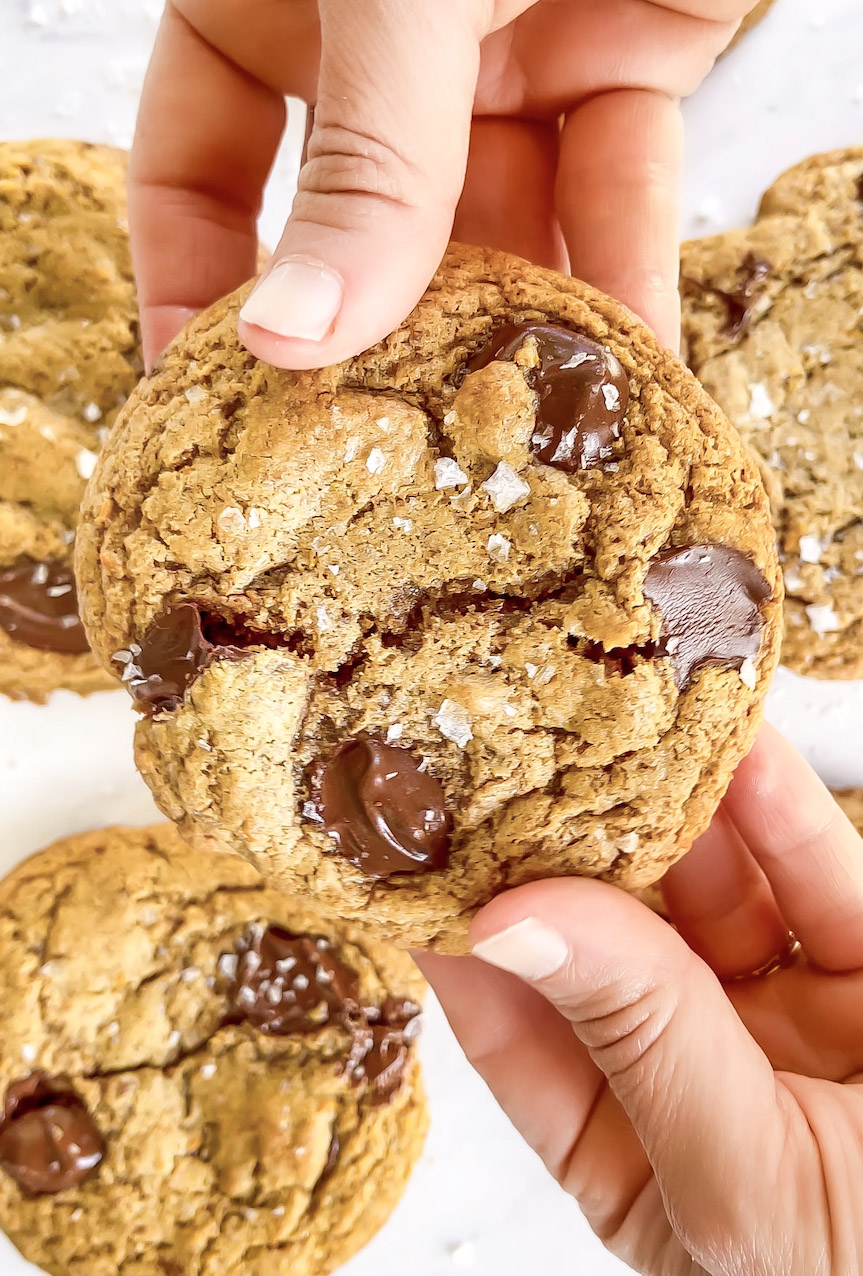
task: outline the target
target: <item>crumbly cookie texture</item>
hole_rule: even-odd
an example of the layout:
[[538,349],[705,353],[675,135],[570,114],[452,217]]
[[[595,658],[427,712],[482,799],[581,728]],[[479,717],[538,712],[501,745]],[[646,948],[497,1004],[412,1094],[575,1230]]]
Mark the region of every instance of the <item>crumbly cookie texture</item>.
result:
[[75,526],[86,479],[91,475],[103,429],[109,426],[140,375],[137,311],[125,219],[125,155],[117,150],[68,140],[0,144],[0,693],[40,701],[59,686],[85,694],[111,685],[88,651],[84,632],[77,620],[71,564]]
[[784,174],[765,195],[755,226],[685,244],[682,261],[684,333],[690,365],[759,458],[773,511],[785,576],[786,602],[782,661],[798,673],[827,678],[863,677],[863,363],[860,358],[863,321],[863,148],[813,157]]
[[322,921],[304,905],[266,889],[253,867],[238,857],[190,851],[169,826],[146,829],[115,828],[68,838],[22,864],[3,882],[0,927],[0,1224],[24,1255],[52,1276],[216,1276],[242,1271],[253,1276],[322,1276],[346,1261],[388,1219],[423,1144],[426,1116],[414,1036],[405,1027],[423,993],[423,982],[409,958],[354,931]]
[[834,790],[832,794],[852,823],[863,837],[863,789],[857,788],[850,788],[841,790]]
[[171,347],[159,372],[141,385],[119,420],[88,488],[78,549],[85,624],[105,667],[120,671],[146,714],[137,725],[137,762],[162,807],[193,842],[246,854],[272,880],[401,943],[461,951],[472,912],[503,888],[550,875],[597,874],[636,890],[662,874],[704,827],[755,731],[775,661],[781,605],[778,567],[763,487],[735,432],[688,371],[618,304],[572,280],[501,254],[454,246],[417,309],[391,337],[348,363],[315,373],[289,374],[258,362],[238,344],[235,325],[244,290],[199,317]]

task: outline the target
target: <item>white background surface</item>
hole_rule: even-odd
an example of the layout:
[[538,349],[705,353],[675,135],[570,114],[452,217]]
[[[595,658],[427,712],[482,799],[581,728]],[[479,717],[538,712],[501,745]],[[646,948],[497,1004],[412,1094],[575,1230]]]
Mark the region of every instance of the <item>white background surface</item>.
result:
[[[516,1276],[528,1271],[550,1276],[612,1276],[628,1270],[605,1254],[576,1211],[515,1134],[461,1056],[438,1010],[430,1008],[424,1046],[434,1125],[425,1157],[390,1225],[344,1272],[349,1276],[452,1276],[463,1270],[483,1276]],[[688,147],[684,205],[684,233],[703,234],[744,222],[754,214],[760,193],[782,169],[814,151],[863,142],[863,8],[858,0],[779,0],[771,17],[719,66],[687,107]],[[0,138],[60,135],[127,145],[131,137],[137,94],[161,7],[160,0],[0,0]],[[60,692],[46,708],[0,701],[0,872],[55,837],[113,822],[145,823],[157,815],[132,766],[130,744],[133,716],[124,692],[81,700]],[[863,684],[820,684],[781,673],[771,698],[769,717],[800,746],[830,783],[863,783]],[[289,205],[303,112],[296,110],[272,183],[263,222],[263,239],[273,245]],[[34,1273],[0,1237],[0,1276]]]

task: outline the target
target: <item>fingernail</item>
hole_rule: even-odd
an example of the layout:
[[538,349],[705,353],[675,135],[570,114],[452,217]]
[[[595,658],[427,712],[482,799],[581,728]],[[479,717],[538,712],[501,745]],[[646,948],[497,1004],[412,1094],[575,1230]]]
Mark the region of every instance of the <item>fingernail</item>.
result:
[[287,258],[279,261],[255,288],[240,311],[241,320],[283,337],[315,341],[321,341],[331,329],[343,302],[343,287],[341,279],[332,271],[321,264],[298,258]]
[[547,977],[558,971],[565,963],[569,955],[569,948],[564,938],[556,931],[534,918],[526,918],[518,923],[474,945],[472,949],[473,954],[490,964],[524,978],[533,980]]

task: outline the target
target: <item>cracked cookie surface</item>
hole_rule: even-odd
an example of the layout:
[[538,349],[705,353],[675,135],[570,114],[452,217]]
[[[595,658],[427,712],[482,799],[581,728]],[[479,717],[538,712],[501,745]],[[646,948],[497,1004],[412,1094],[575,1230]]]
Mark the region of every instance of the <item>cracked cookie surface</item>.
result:
[[136,304],[125,217],[125,153],[77,142],[0,143],[0,693],[40,701],[58,686],[85,693],[112,686],[91,655],[76,612],[71,560],[78,508],[100,444],[101,431],[110,424],[140,375]]
[[765,195],[757,222],[749,228],[686,243],[682,256],[683,326],[689,364],[759,458],[773,511],[785,577],[786,603],[782,661],[796,672],[824,678],[863,677],[863,361],[863,148],[812,157],[783,175]]
[[427,1122],[413,1032],[424,983],[409,958],[347,928],[323,922],[304,905],[266,889],[253,867],[238,857],[190,851],[170,826],[145,829],[113,828],[65,839],[20,865],[3,883],[0,903],[0,1224],[26,1257],[52,1276],[217,1276],[242,1271],[253,1276],[322,1276],[346,1261],[385,1221],[400,1196],[423,1142]]
[[506,886],[553,875],[603,875],[635,890],[660,876],[703,829],[753,735],[775,660],[780,601],[775,549],[763,488],[736,435],[687,370],[619,305],[578,283],[511,257],[454,246],[418,308],[392,337],[349,363],[310,374],[283,373],[258,362],[238,345],[235,330],[242,290],[193,322],[123,411],[88,489],[78,551],[85,623],[103,663],[122,673],[145,713],[136,729],[138,764],[163,809],[195,844],[238,850],[278,884],[400,943],[461,950],[472,912]]

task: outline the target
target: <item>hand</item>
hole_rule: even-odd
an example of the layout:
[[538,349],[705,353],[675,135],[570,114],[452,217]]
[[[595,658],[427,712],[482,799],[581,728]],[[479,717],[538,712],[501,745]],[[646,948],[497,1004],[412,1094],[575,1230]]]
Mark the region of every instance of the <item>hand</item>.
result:
[[[536,883],[498,897],[476,917],[471,937],[478,960],[425,955],[420,959],[466,1052],[521,1132],[580,1205],[604,1244],[640,1272],[654,1276],[856,1276],[863,1268],[863,1218],[859,1198],[863,1156],[863,843],[810,768],[772,729],[766,728],[738,772],[711,829],[665,879],[665,901],[680,933],[626,894],[600,882],[565,880]],[[803,950],[775,973],[737,980],[788,951],[788,930],[795,932]]]
[[130,216],[148,367],[191,315],[255,273],[255,227],[264,185],[283,130],[286,93],[316,104],[314,125],[291,216],[262,283],[244,311],[239,334],[253,353],[281,367],[311,368],[350,358],[396,328],[422,296],[450,237],[501,248],[574,273],[630,305],[670,347],[678,344],[678,191],[683,153],[679,100],[696,88],[754,0],[354,0],[168,0],[142,99],[130,175]]

